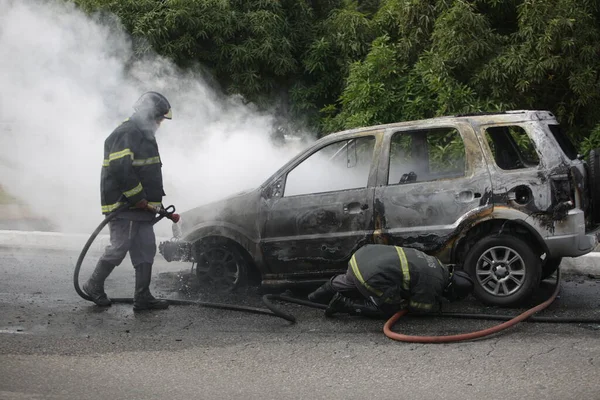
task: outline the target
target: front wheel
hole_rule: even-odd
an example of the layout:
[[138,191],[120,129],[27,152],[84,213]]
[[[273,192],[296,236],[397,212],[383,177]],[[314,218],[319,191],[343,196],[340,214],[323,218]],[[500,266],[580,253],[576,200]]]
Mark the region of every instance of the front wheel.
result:
[[474,295],[485,304],[500,306],[515,306],[521,304],[529,298],[535,288],[539,286],[541,271],[541,261],[528,243],[516,237],[500,234],[485,237],[473,245],[466,255],[464,268],[474,280]]
[[207,285],[218,291],[232,291],[245,285],[247,281],[247,264],[243,257],[233,244],[223,240],[213,239],[208,239],[200,242],[195,245],[196,274],[200,284]]

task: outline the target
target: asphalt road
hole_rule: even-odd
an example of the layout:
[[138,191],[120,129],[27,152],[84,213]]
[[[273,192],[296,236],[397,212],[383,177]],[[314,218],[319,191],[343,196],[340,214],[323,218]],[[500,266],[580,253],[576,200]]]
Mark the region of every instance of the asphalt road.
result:
[[[72,276],[77,254],[28,252],[0,249],[0,399],[404,399],[600,399],[600,324],[558,324],[524,323],[492,337],[469,342],[436,345],[399,343],[386,338],[382,332],[383,322],[352,317],[324,318],[321,311],[288,304],[282,306],[298,317],[296,326],[274,317],[186,306],[171,306],[168,310],[134,314],[129,304],[117,304],[107,309],[100,309],[79,298],[73,289]],[[227,302],[262,307],[259,295],[253,290],[234,295],[215,294],[198,286],[187,265],[163,262],[154,267],[153,293],[165,297]],[[566,276],[562,283],[561,296],[544,315],[600,318],[600,284],[586,277]],[[413,334],[452,334],[482,329],[499,322],[412,317],[398,323],[395,330]],[[133,289],[133,271],[130,264],[123,264],[106,281],[108,295],[130,298]],[[451,307],[452,311],[502,313],[518,311],[487,308],[471,299]],[[552,292],[552,280],[543,283],[534,300],[540,302]],[[95,261],[92,256],[82,270],[82,279],[87,278]]]

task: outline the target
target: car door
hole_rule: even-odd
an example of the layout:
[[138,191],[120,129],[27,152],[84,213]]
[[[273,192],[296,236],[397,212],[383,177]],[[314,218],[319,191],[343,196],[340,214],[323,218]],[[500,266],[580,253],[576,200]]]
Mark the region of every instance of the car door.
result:
[[290,277],[295,275],[299,278],[329,274],[333,271],[344,271],[353,252],[363,244],[371,240],[373,229],[373,202],[375,175],[377,141],[382,141],[382,131],[377,134],[369,134],[327,142],[315,150],[300,162],[293,165],[274,181],[270,196],[266,198],[263,207],[263,227],[260,244],[265,265],[275,275],[285,274]]
[[445,261],[449,261],[448,245],[470,215],[475,215],[485,207],[486,196],[491,190],[491,179],[478,141],[471,127],[468,123],[435,127],[428,126],[391,132],[384,146],[386,150],[381,159],[381,171],[379,185],[376,189],[374,203],[377,241],[392,244],[417,248],[439,257]]

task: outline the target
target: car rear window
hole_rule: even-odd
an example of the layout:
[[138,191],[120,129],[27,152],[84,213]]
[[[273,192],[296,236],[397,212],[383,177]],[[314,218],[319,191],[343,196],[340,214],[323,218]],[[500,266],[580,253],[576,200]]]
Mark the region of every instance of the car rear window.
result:
[[500,168],[504,170],[511,170],[534,167],[539,165],[539,158],[534,144],[523,127],[514,125],[516,126],[500,126],[487,128],[485,131],[486,138],[495,160],[496,164]]
[[549,127],[554,137],[565,154],[569,159],[573,160],[577,159],[578,153],[575,147],[569,138],[566,134],[558,124],[550,124]]

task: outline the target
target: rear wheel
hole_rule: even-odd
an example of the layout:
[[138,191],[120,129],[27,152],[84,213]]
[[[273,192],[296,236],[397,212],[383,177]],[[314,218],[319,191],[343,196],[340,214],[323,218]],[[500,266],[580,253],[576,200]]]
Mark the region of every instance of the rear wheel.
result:
[[209,285],[213,288],[219,291],[232,291],[246,285],[247,279],[248,266],[240,252],[233,243],[215,238],[213,238],[203,240],[195,245],[196,274],[200,283],[204,285]]
[[464,268],[474,280],[474,295],[485,304],[500,306],[515,306],[521,304],[529,298],[535,288],[539,285],[541,272],[541,261],[539,257],[532,249],[529,243],[516,237],[503,234],[486,236],[473,245],[466,255]]

